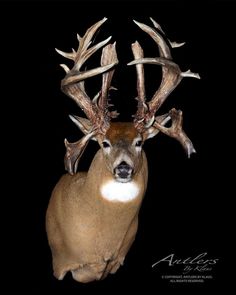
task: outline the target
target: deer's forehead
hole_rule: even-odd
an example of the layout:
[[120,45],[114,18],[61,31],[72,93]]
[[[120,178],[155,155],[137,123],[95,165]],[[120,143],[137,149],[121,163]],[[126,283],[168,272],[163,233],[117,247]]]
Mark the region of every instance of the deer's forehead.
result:
[[135,138],[139,136],[139,134],[137,130],[135,128],[133,124],[134,123],[128,122],[113,122],[115,123],[111,123],[110,127],[106,134],[106,138],[112,143],[110,144],[114,144],[121,141],[125,141],[129,143],[132,143]]

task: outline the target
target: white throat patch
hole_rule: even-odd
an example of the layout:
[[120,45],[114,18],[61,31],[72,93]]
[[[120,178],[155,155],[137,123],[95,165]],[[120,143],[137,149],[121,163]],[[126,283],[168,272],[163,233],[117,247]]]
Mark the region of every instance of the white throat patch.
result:
[[137,184],[133,181],[125,183],[119,182],[115,180],[112,180],[107,182],[100,187],[100,191],[104,199],[111,201],[128,202],[134,199],[138,196],[139,192],[139,188]]

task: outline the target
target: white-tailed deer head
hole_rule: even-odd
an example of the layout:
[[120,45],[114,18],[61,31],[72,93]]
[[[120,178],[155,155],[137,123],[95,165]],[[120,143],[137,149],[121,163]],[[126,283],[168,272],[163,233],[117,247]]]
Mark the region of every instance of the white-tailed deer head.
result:
[[[172,59],[168,43],[173,47],[184,45],[168,41],[159,25],[151,18],[155,29],[135,21],[135,23],[155,41],[158,47],[160,57],[150,58],[145,58],[141,47],[137,41],[132,46],[134,60],[127,65],[136,65],[137,78],[138,106],[133,122],[111,122],[111,119],[117,117],[117,112],[109,110],[108,93],[112,88],[111,84],[114,68],[118,61],[115,47],[115,43],[106,45],[111,37],[91,47],[91,41],[96,31],[106,20],[105,18],[88,29],[83,37],[78,36],[79,46],[77,50],[67,53],[57,50],[61,55],[74,61],[74,65],[71,70],[65,65],[60,65],[66,70],[66,75],[61,84],[62,91],[73,99],[86,115],[87,119],[75,116],[69,116],[84,134],[84,137],[75,143],[70,143],[66,140],[65,168],[70,173],[63,176],[54,189],[47,212],[46,224],[49,243],[52,251],[54,274],[58,279],[62,279],[67,272],[71,271],[74,279],[81,282],[87,282],[97,279],[105,278],[108,273],[114,273],[122,263],[136,235],[139,209],[146,189],[148,173],[146,157],[142,147],[145,141],[161,132],[178,140],[185,150],[188,156],[195,151],[193,144],[182,129],[182,112],[173,108],[168,114],[156,116],[158,110],[168,96],[180,82],[183,77],[190,77],[199,78],[199,75],[188,71],[182,73],[179,67]],[[156,64],[162,67],[162,80],[161,85],[150,100],[146,100],[144,74],[144,64]],[[90,139],[96,140],[101,148],[96,154],[87,174],[77,172],[79,160]],[[93,99],[89,98],[85,90],[84,81],[89,78],[102,73],[102,88]],[[90,56],[104,45],[101,58],[101,66],[90,70],[81,71],[81,68]],[[170,127],[164,127],[170,119],[172,123]]]

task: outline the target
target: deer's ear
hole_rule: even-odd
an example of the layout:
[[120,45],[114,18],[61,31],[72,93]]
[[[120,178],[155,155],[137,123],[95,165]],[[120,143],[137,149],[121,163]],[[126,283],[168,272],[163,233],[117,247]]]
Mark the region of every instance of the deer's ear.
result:
[[[69,115],[70,118],[81,131],[86,135],[90,133],[92,129],[92,125],[90,121],[88,119],[81,117],[80,117],[73,115]],[[98,140],[94,137],[91,138],[91,139],[96,141]]]

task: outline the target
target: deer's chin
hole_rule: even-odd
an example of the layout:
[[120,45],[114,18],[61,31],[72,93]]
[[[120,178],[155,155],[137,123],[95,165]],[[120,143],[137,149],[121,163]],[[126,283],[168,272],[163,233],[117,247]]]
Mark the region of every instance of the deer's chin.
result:
[[127,183],[131,181],[132,179],[132,177],[122,178],[118,176],[115,176],[115,180],[118,182],[123,183]]

